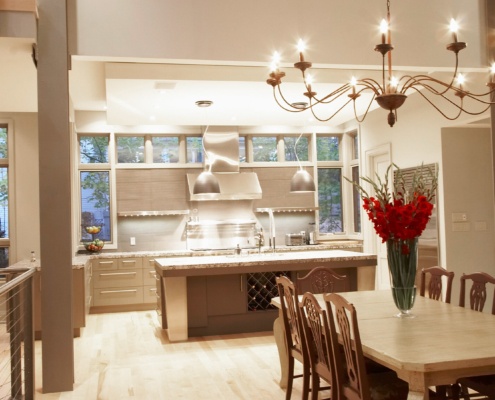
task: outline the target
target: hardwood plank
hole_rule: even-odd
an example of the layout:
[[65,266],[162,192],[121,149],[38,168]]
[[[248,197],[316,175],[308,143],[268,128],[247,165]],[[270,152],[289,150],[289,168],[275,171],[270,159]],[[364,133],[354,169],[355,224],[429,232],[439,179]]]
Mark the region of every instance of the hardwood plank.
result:
[[[78,399],[96,399],[100,400],[121,399],[194,399],[211,400],[266,399],[285,400],[285,391],[279,387],[280,370],[277,350],[272,332],[190,338],[187,342],[170,343],[160,324],[155,310],[104,314],[92,314],[87,317],[87,326],[82,331],[81,337],[75,339],[75,383],[73,392],[42,394],[41,381],[41,343],[36,341],[36,380],[37,388],[36,399],[55,400]],[[297,379],[294,384],[292,398],[301,398],[301,384]]]

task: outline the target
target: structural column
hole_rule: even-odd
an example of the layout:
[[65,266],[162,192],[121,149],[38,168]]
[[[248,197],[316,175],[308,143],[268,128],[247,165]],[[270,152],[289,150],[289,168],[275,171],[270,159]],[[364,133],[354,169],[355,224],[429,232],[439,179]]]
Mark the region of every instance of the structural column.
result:
[[57,392],[73,390],[74,376],[74,360],[72,310],[72,251],[71,228],[71,185],[69,107],[66,1],[56,0],[39,0],[38,51],[38,97],[40,200],[41,288],[42,358],[43,392]]

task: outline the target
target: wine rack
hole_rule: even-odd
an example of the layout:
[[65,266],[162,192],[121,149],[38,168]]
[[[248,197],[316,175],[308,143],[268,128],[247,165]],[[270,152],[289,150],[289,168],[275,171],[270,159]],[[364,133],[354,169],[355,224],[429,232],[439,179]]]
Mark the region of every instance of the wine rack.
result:
[[249,273],[247,275],[248,297],[248,311],[260,311],[274,309],[277,308],[271,304],[271,298],[279,296],[276,281],[276,277],[281,275],[290,276],[288,271],[281,271],[279,272],[271,272]]

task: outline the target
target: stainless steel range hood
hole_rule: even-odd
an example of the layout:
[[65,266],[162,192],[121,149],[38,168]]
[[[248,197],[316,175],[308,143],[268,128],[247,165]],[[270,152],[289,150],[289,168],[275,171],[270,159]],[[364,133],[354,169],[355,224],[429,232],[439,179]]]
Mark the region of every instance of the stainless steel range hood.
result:
[[206,158],[212,163],[211,167],[211,171],[218,180],[220,188],[220,194],[194,194],[193,191],[194,184],[199,174],[187,174],[188,184],[190,196],[190,200],[194,201],[209,200],[241,200],[260,199],[262,196],[261,187],[256,173],[250,172],[239,172],[239,134],[231,128],[225,127],[209,127],[206,134],[203,136],[204,146],[207,154]]
[[238,173],[213,173],[218,180],[220,188],[220,193],[216,194],[193,194],[193,190],[194,184],[199,174],[187,174],[188,184],[190,196],[190,200],[195,201],[218,200],[239,200],[262,199],[262,194],[261,187],[256,173],[252,172],[242,172]]

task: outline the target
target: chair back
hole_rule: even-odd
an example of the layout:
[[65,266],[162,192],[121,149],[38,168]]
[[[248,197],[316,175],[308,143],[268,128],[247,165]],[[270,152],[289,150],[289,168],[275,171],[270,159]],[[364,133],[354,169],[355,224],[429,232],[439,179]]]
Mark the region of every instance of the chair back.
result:
[[[334,373],[333,359],[330,334],[326,310],[319,305],[318,301],[312,293],[306,292],[299,304],[301,319],[301,325],[304,333],[305,343],[308,352],[312,374],[312,390],[315,391],[319,386],[319,382],[317,381],[320,377],[330,384],[331,398],[336,400],[337,396],[336,387],[332,384],[335,380]],[[317,397],[316,393],[313,393],[313,398]]]
[[[447,280],[446,284],[446,288],[445,303],[451,303],[451,297],[452,285],[455,273],[450,271],[450,272],[443,268],[438,266],[432,266],[434,267],[424,268],[421,271],[420,295],[425,297],[426,285],[428,288],[428,294],[429,298],[436,300],[441,300],[443,284],[442,279],[445,276]],[[426,284],[426,278],[429,277],[429,282],[427,286]]]
[[296,358],[303,362],[307,357],[303,348],[303,338],[300,325],[300,319],[298,315],[297,300],[295,286],[291,280],[283,275],[276,278],[276,282],[280,299],[280,306],[284,327],[288,352]]
[[297,278],[296,285],[297,294],[301,295],[306,292],[310,292],[314,294],[328,293],[349,291],[350,287],[349,278],[345,275],[340,275],[333,270],[327,267],[316,267],[303,277]]
[[[355,307],[340,295],[335,293],[329,293],[324,295],[328,315],[328,319],[334,365],[334,373],[336,378],[335,387],[337,385],[338,399],[345,400],[371,400],[364,355],[363,354]],[[338,335],[340,335],[343,351],[339,351],[339,342]]]
[[[487,284],[495,285],[495,277],[483,272],[477,272],[470,274],[463,274],[461,278],[460,299],[459,306],[465,307],[466,285],[466,281],[472,281],[471,289],[469,293],[470,305],[470,309],[477,311],[483,311],[487,296]],[[492,307],[492,314],[495,315],[495,289]]]

